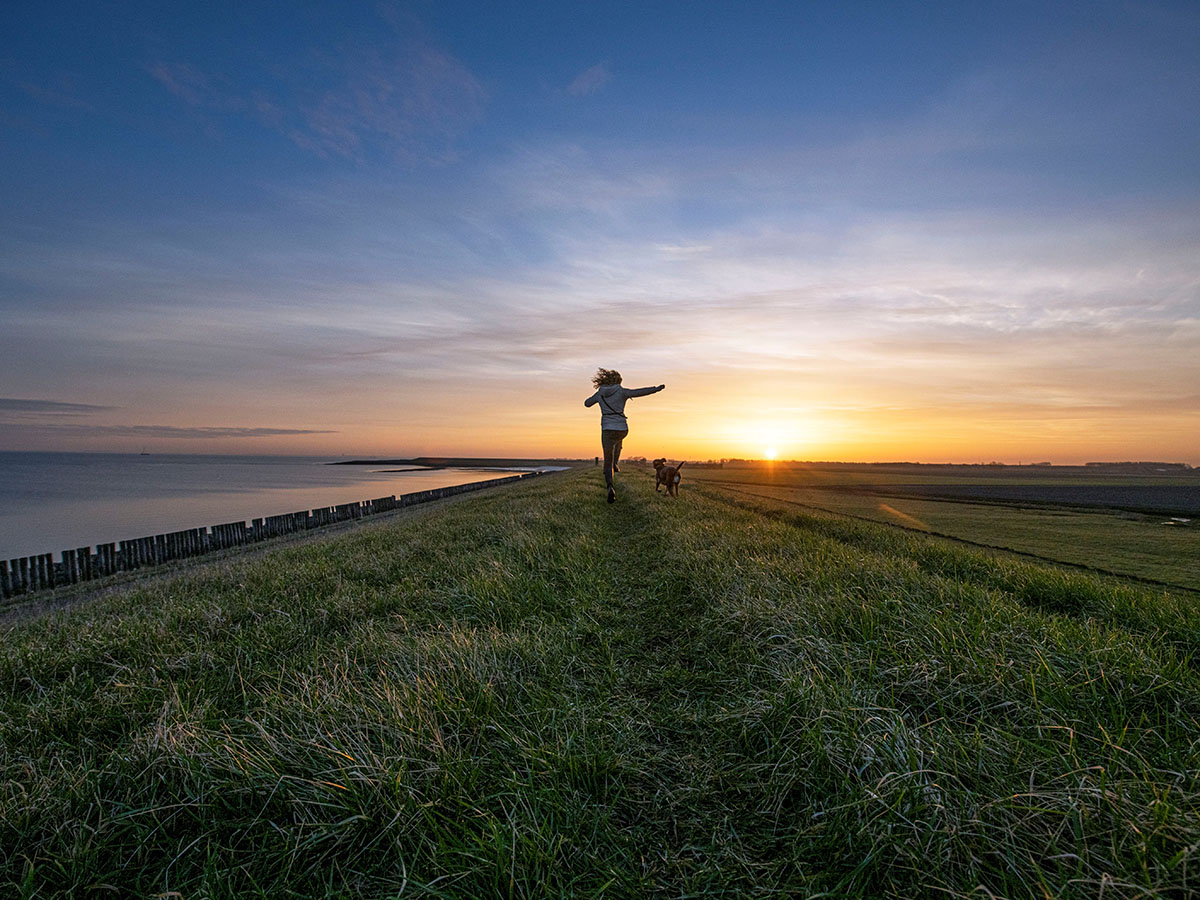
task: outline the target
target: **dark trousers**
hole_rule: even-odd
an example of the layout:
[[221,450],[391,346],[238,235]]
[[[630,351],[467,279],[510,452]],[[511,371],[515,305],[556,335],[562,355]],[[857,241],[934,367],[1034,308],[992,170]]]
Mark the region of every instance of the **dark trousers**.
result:
[[604,474],[607,487],[613,487],[613,469],[619,462],[623,439],[628,435],[627,430],[602,430],[602,445],[604,453]]

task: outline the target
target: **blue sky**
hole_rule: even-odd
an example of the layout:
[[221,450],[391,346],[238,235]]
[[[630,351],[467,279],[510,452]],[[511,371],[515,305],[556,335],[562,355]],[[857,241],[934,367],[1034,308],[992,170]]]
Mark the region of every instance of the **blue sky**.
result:
[[621,368],[629,385],[668,383],[668,391],[631,407],[631,452],[678,457],[754,455],[768,444],[795,458],[972,460],[1200,459],[1200,5],[1189,3],[573,3],[51,4],[12,5],[0,23],[0,449],[593,455],[597,424],[581,403],[596,365]]

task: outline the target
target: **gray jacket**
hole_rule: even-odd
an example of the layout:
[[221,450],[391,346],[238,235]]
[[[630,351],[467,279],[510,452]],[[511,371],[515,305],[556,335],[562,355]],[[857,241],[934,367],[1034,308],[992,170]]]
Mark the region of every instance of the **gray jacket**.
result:
[[602,430],[628,430],[627,421],[623,411],[627,398],[645,396],[664,390],[664,385],[653,386],[634,389],[626,388],[620,385],[603,385],[590,397],[584,401],[585,408],[600,403],[602,413],[601,424]]

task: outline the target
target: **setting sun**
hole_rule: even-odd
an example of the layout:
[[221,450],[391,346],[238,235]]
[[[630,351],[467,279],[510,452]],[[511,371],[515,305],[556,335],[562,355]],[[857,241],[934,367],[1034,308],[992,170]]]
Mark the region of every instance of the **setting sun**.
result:
[[764,458],[768,460],[774,460],[777,456],[777,448],[773,447],[767,447],[764,451]]

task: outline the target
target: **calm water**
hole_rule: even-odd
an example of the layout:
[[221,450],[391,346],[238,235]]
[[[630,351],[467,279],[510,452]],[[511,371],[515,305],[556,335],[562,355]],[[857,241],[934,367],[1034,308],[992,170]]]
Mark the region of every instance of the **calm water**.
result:
[[149,455],[0,452],[0,560],[210,525],[249,519],[501,477],[507,472],[481,469],[455,469],[384,472],[394,466],[330,466],[328,458],[239,456]]

